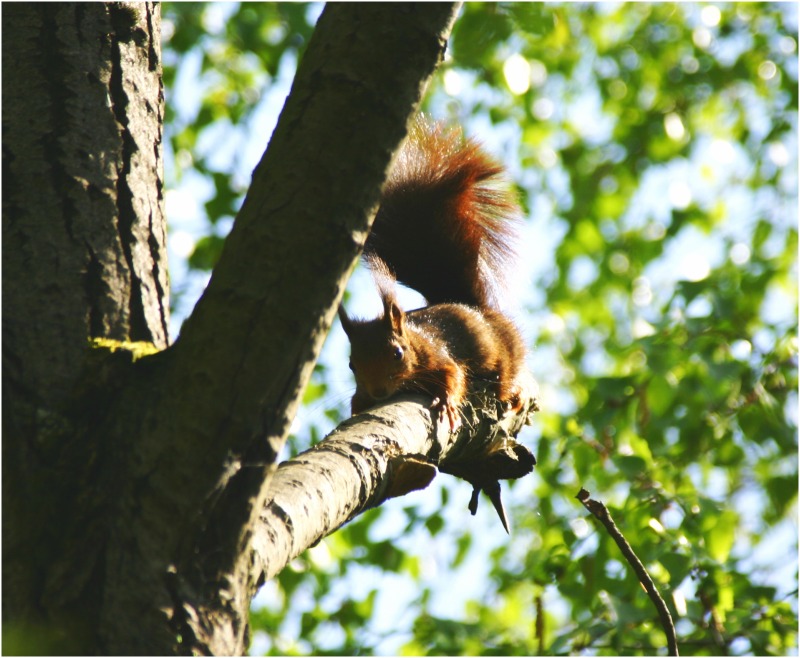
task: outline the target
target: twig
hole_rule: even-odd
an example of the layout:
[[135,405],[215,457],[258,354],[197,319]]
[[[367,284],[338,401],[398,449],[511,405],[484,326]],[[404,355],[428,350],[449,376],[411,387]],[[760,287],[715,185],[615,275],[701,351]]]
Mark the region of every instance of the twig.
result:
[[537,655],[541,656],[545,655],[545,621],[542,598],[542,594],[538,594],[535,599],[536,612],[535,627],[535,634],[538,641],[538,648]]
[[604,504],[590,498],[590,493],[582,488],[576,497],[592,515],[602,523],[616,543],[636,574],[638,578],[657,610],[667,638],[669,656],[679,656],[676,633],[672,619],[666,604],[657,589],[650,575],[616,525]]
[[709,626],[711,631],[711,635],[722,655],[729,655],[728,646],[724,638],[723,633],[725,629],[721,621],[714,605],[711,601],[707,593],[701,589],[698,593],[699,598],[705,609],[709,614],[710,618]]

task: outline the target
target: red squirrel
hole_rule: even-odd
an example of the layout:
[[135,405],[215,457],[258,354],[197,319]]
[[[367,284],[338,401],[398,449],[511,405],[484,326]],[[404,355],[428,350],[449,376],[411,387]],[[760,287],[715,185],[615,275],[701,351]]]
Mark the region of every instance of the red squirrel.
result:
[[[398,392],[419,392],[432,396],[432,406],[454,431],[460,424],[458,410],[472,382],[491,382],[498,400],[513,407],[519,402],[515,380],[525,358],[525,345],[515,324],[496,308],[497,293],[504,287],[506,272],[514,254],[519,209],[514,194],[503,181],[504,168],[483,151],[478,143],[463,137],[459,128],[447,128],[420,117],[411,122],[409,134],[389,172],[378,211],[364,251],[383,304],[383,315],[373,320],[352,320],[341,306],[338,313],[351,345],[350,367],[356,378],[356,390],[351,402],[351,413],[357,414]],[[397,280],[422,294],[430,305],[408,312],[401,309],[393,289]]]

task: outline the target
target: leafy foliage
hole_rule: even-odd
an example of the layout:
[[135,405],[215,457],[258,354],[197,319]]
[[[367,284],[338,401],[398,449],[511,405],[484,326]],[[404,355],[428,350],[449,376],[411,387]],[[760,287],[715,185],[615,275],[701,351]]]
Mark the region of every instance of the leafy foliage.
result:
[[[533,338],[531,366],[543,389],[542,411],[526,439],[536,447],[537,472],[508,491],[513,536],[505,538],[485,507],[474,519],[465,514],[468,490],[442,477],[427,491],[367,513],[300,557],[261,593],[253,609],[254,650],[275,654],[664,654],[665,639],[654,610],[611,539],[586,514],[574,497],[582,486],[605,502],[667,601],[676,622],[682,654],[784,654],[797,652],[797,9],[792,4],[466,4],[452,36],[448,58],[425,100],[430,113],[462,122],[506,160],[529,210],[531,235],[521,247],[526,276],[537,282],[520,293],[527,311],[519,321]],[[317,8],[282,4],[230,5],[223,26],[210,30],[204,17],[215,5],[165,5],[165,15],[174,29],[165,49],[167,95],[193,56],[204,52],[197,78],[202,94],[188,110],[176,101],[167,116],[176,179],[188,162],[207,181],[206,234],[197,240],[190,267],[211,268],[225,233],[214,228],[222,217],[233,216],[245,190],[235,158],[217,167],[208,134],[244,140],[236,127],[262,135],[255,98],[309,38]],[[333,332],[307,395],[302,434],[292,438],[293,451],[317,441],[347,411],[342,337]]]

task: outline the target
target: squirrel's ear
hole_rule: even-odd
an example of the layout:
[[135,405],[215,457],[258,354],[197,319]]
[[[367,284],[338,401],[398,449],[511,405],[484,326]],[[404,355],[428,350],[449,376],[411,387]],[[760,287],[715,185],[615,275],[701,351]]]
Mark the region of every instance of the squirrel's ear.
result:
[[343,328],[348,337],[351,335],[351,331],[353,326],[353,322],[347,314],[345,310],[343,304],[339,306],[338,313]]
[[404,328],[405,313],[400,307],[393,296],[386,296],[383,298],[384,312],[384,322],[386,322],[391,330],[397,333],[401,333]]

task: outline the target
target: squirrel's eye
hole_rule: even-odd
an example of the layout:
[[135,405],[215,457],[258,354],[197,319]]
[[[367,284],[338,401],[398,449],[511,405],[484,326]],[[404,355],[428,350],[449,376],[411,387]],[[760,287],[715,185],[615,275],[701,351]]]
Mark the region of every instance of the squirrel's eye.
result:
[[395,346],[393,354],[393,358],[396,360],[402,360],[404,353],[403,348],[399,346]]

